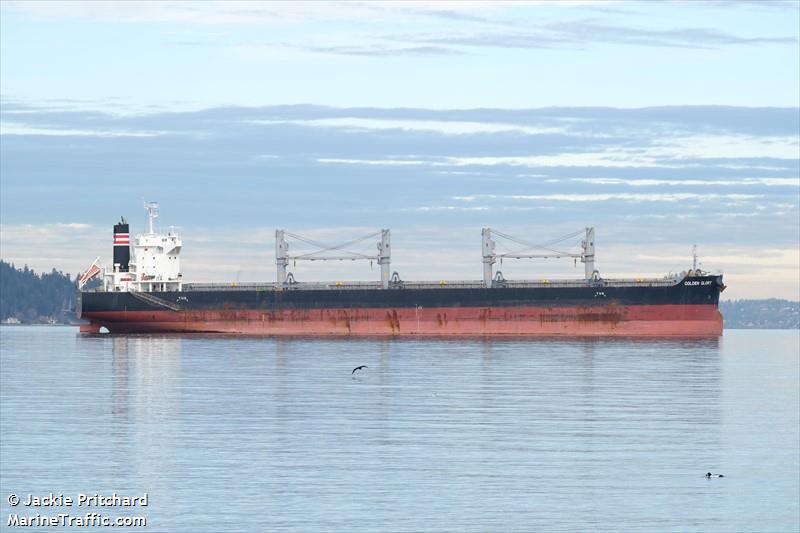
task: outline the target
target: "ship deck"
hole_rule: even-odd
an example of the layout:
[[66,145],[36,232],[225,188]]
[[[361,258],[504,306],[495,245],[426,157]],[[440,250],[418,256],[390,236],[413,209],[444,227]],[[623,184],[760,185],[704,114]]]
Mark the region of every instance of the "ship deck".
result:
[[[349,290],[382,289],[380,282],[340,282],[300,282],[284,285],[272,282],[242,283],[199,283],[191,282],[182,284],[182,291],[252,291],[307,290]],[[564,288],[593,287],[668,287],[676,285],[683,279],[679,277],[668,278],[630,278],[602,279],[597,281],[556,279],[552,280],[508,280],[495,283],[494,288]],[[405,281],[391,285],[387,290],[396,289],[485,289],[483,282],[477,280],[451,281],[443,280],[441,281]]]

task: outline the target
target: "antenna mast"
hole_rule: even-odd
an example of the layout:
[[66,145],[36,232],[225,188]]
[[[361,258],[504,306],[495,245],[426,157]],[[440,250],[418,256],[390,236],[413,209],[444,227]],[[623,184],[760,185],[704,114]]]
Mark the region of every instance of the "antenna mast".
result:
[[159,204],[156,202],[145,202],[143,207],[147,210],[148,216],[148,233],[151,235],[155,233],[155,220],[158,216],[158,208]]

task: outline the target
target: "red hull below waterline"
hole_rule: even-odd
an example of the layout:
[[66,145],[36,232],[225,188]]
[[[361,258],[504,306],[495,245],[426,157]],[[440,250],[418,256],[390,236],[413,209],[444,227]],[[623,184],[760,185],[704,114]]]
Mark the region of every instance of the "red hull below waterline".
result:
[[476,307],[323,309],[266,311],[262,310],[144,311],[95,311],[82,314],[92,323],[81,327],[82,332],[96,333],[104,326],[112,333],[220,333],[277,336],[404,336],[411,335],[434,336],[599,336],[656,337],[673,336],[696,337],[718,336],[722,334],[723,320],[716,305],[646,305],[587,307],[526,307],[480,308]]

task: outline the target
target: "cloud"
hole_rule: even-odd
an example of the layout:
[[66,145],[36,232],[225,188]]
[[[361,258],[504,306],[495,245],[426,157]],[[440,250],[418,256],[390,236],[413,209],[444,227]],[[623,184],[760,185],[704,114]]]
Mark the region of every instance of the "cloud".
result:
[[223,26],[228,25],[284,25],[310,21],[345,21],[355,19],[373,21],[382,20],[380,11],[363,8],[356,3],[344,2],[300,2],[282,1],[266,2],[248,1],[152,2],[148,1],[96,2],[87,0],[58,2],[16,1],[3,2],[4,8],[40,18],[61,19],[79,19],[100,21],[153,22]]
[[[518,132],[526,134],[556,134],[567,133],[566,127],[560,126],[537,127],[530,125],[461,121],[429,120],[405,119],[399,117],[395,118],[362,118],[336,117],[334,118],[279,120],[256,120],[252,123],[265,124],[274,124],[278,123],[293,124],[304,126],[316,126],[326,128],[346,128],[376,130],[402,130],[431,131],[449,134],[478,133]],[[577,134],[581,132],[571,132]]]
[[606,24],[587,19],[580,21],[555,23],[547,27],[555,32],[569,37],[575,41],[579,41],[589,36],[595,41],[617,44],[635,44],[649,46],[697,48],[731,45],[754,45],[775,44],[790,45],[797,44],[798,40],[796,36],[770,37],[753,37],[736,35],[709,28],[681,28],[665,29],[637,28]]
[[800,178],[745,178],[737,180],[726,180],[714,179],[704,180],[690,179],[676,180],[654,179],[631,179],[609,178],[572,178],[572,181],[586,183],[604,185],[623,185],[635,187],[680,186],[678,187],[690,186],[705,186],[709,187],[750,185],[753,186],[760,185],[780,187],[800,187]]
[[473,14],[468,11],[462,10],[454,9],[437,9],[434,5],[432,9],[423,10],[418,13],[427,16],[451,21],[473,23],[478,23],[484,25],[513,26],[517,26],[519,23],[513,20],[504,20]]
[[376,45],[370,46],[334,46],[299,46],[294,48],[305,51],[341,55],[381,57],[396,56],[446,56],[463,55],[463,52],[448,47],[427,45],[425,46],[409,46],[393,47]]
[[543,128],[590,137],[616,137],[627,134],[670,136],[676,133],[691,135],[714,133],[731,135],[796,136],[800,126],[800,108],[709,106],[668,106],[628,109],[605,107],[557,107],[526,109],[497,109],[493,108],[459,109],[385,108],[363,107],[341,108],[308,104],[258,107],[236,106],[179,111],[158,109],[140,110],[136,113],[120,114],[118,102],[59,102],[35,104],[3,95],[0,111],[1,119],[33,126],[46,124],[51,127],[73,128],[82,126],[171,130],[229,127],[239,121],[249,123],[290,121],[298,124],[334,120],[346,120],[449,123],[456,126],[463,123]]
[[462,31],[443,35],[414,33],[390,35],[386,38],[398,41],[425,43],[453,47],[492,47],[522,49],[579,48],[594,44],[606,44],[674,48],[716,48],[727,46],[797,45],[798,37],[794,35],[778,36],[744,36],[709,28],[686,27],[665,29],[643,28],[606,23],[593,19],[583,19],[550,23],[513,31]]
[[[641,27],[620,22],[637,12],[619,8],[619,2],[508,2],[504,3],[460,2],[320,2],[258,1],[156,2],[139,1],[111,2],[78,1],[68,2],[5,1],[2,11],[40,19],[60,19],[134,23],[159,23],[189,27],[173,44],[231,49],[247,57],[260,57],[296,51],[304,53],[371,58],[396,57],[448,57],[475,53],[480,48],[497,48],[527,50],[560,49],[578,50],[597,45],[698,49],[753,46],[797,46],[799,35],[739,34],[710,27]],[[299,30],[297,38],[235,40],[228,31],[202,31],[208,25],[225,29],[236,27],[241,30],[290,27]],[[576,12],[581,15],[590,12],[600,17],[574,19]]]
[[234,42],[228,40],[221,42],[182,40],[173,43],[182,46],[212,48],[229,48],[234,50],[240,55],[248,58],[275,57],[286,57],[287,53],[292,52],[362,57],[413,57],[436,56],[453,56],[464,55],[464,52],[454,48],[435,45],[428,45],[412,44],[406,45],[388,44],[380,42],[365,42],[361,41],[346,45],[329,43],[325,44],[293,43],[284,41],[266,42],[256,42],[252,41]]
[[423,212],[440,211],[459,211],[463,212],[478,211],[489,211],[491,208],[487,206],[463,206],[444,205],[440,206],[423,206],[404,210],[411,211],[419,211]]
[[757,9],[799,11],[800,5],[796,0],[737,0],[733,3],[728,0],[704,0],[704,5],[711,7],[718,7],[727,10],[734,8],[753,8]]
[[325,158],[320,158],[316,160],[321,163],[357,165],[390,166],[414,166],[434,164],[441,164],[439,163],[432,163],[428,161],[407,159],[389,159],[377,160],[355,159]]
[[[124,214],[138,233],[145,223],[141,196],[162,202],[161,223],[179,225],[185,241],[185,270],[192,279],[229,280],[241,268],[243,279],[272,279],[273,228],[326,229],[335,237],[344,228],[392,228],[394,249],[408,249],[407,257],[395,258],[406,279],[437,276],[435,265],[422,265],[417,256],[434,257],[442,247],[463,258],[474,255],[482,226],[498,227],[514,235],[555,236],[589,224],[596,227],[607,271],[636,275],[654,270],[646,261],[618,262],[610,255],[621,246],[667,248],[681,243],[752,250],[797,247],[800,159],[791,152],[797,129],[797,110],[699,107],[624,109],[605,108],[485,109],[437,110],[422,109],[338,108],[318,106],[225,107],[188,111],[157,110],[121,115],[66,102],[32,106],[21,100],[2,102],[0,155],[3,258],[45,269],[55,266],[75,273],[98,255],[108,256],[110,225]],[[326,265],[305,269],[303,279],[364,278],[370,275],[366,269]],[[469,260],[448,270],[448,277],[472,276],[480,266]],[[590,166],[564,164],[577,158]],[[150,131],[159,135],[129,135]]]
[[122,131],[100,130],[78,129],[68,129],[28,126],[22,124],[11,122],[4,122],[0,124],[0,135],[25,135],[62,136],[84,136],[107,137],[153,137],[170,133],[163,131]]
[[23,242],[38,237],[62,241],[68,240],[68,238],[77,235],[82,235],[93,228],[90,224],[74,222],[68,223],[28,224],[4,224],[0,225],[0,230],[3,234],[3,242]]
[[0,242],[2,242],[2,260],[14,263],[18,266],[26,265],[40,272],[49,271],[54,267],[66,272],[77,273],[88,267],[92,260],[99,255],[106,244],[110,248],[110,233],[87,223],[77,222],[32,224],[0,224]]
[[649,194],[627,193],[598,193],[594,194],[560,194],[538,195],[485,195],[453,196],[453,200],[470,202],[479,199],[504,200],[535,200],[565,202],[604,202],[616,200],[630,202],[666,202],[697,201],[706,202],[724,199],[731,200],[749,200],[762,197],[761,195],[743,194],[710,194],[688,193],[657,193]]
[[[211,40],[185,40],[176,42],[182,45],[234,48],[251,56],[272,50],[295,50],[309,53],[372,57],[399,56],[452,56],[473,53],[475,48],[497,48],[531,50],[540,50],[562,48],[578,50],[598,44],[667,48],[710,49],[732,46],[798,45],[798,36],[744,36],[708,28],[686,28],[656,29],[607,24],[594,20],[573,20],[536,26],[486,20],[481,17],[463,16],[451,16],[448,20],[477,22],[482,21],[487,28],[454,29],[449,32],[426,33],[422,29],[404,33],[373,33],[366,35],[348,35],[344,40],[350,40],[351,44],[342,44],[342,37],[334,33],[315,36],[316,43],[278,41],[238,42]],[[499,25],[514,27],[500,31],[491,27]]]
[[[237,25],[293,25],[305,22],[354,22],[375,23],[405,21],[418,22],[431,18],[444,21],[490,25],[515,25],[515,14],[521,10],[540,7],[553,7],[552,2],[518,0],[512,3],[500,3],[450,0],[442,1],[410,2],[406,0],[386,0],[379,2],[328,1],[300,2],[285,0],[258,1],[252,0],[153,2],[142,0],[98,3],[90,0],[79,0],[55,2],[5,0],[2,8],[40,18],[64,18],[103,21],[156,22],[222,26]],[[582,9],[603,8],[601,0],[572,1],[562,7]],[[615,2],[606,2],[610,6]]]

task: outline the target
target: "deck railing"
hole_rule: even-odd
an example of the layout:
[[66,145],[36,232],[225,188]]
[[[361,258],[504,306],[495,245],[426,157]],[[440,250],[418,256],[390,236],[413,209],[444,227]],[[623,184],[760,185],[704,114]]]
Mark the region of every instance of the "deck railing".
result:
[[[353,290],[376,289],[382,288],[379,282],[299,282],[281,287],[276,283],[183,283],[182,291],[272,291],[281,290],[285,291],[300,290]],[[523,280],[505,281],[498,287],[513,288],[540,288],[557,287],[561,288],[596,287],[667,287],[675,285],[680,282],[680,278],[632,278],[628,279],[611,279],[595,281],[577,280]],[[406,281],[391,287],[385,290],[410,289],[480,289],[484,288],[482,281]]]

